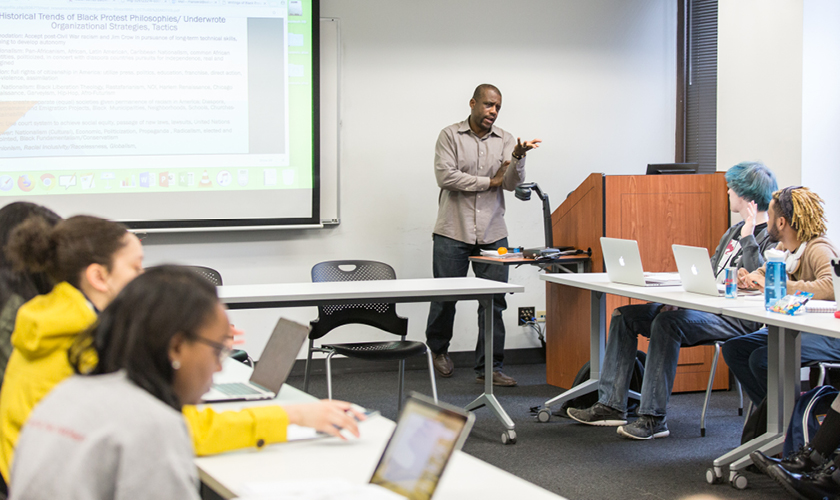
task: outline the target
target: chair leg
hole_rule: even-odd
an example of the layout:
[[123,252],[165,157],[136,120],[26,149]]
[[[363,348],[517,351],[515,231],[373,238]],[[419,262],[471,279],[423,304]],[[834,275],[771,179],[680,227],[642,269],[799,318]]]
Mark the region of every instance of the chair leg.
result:
[[742,428],[745,427],[746,424],[752,412],[753,408],[753,404],[751,400],[748,400],[748,403],[745,412],[745,417],[744,422]]
[[399,362],[399,368],[398,385],[399,383],[398,392],[398,415],[401,410],[402,402],[403,402],[405,374],[405,360],[401,359]]
[[438,403],[438,397],[436,387],[436,383],[434,370],[433,363],[433,358],[430,350],[427,346],[426,352],[431,385],[434,403]]
[[309,381],[310,377],[312,360],[312,356],[314,344],[314,340],[310,339],[309,344],[305,366],[304,392],[308,393],[309,387]]
[[721,348],[721,344],[717,342],[714,344],[715,350],[709,378],[703,407],[701,417],[701,437],[705,437],[705,418],[712,391],[718,360]]
[[335,353],[330,351],[327,355],[325,360],[326,366],[327,387],[328,393],[328,399],[332,400],[332,394],[331,371],[331,358]]
[[819,365],[820,373],[818,381],[817,386],[821,386],[824,384],[826,373],[826,368],[825,364],[821,363]]

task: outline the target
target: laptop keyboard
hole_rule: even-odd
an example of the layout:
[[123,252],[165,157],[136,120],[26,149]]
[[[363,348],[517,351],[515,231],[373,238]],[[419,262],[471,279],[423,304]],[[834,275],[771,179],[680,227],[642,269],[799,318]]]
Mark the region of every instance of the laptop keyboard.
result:
[[240,383],[225,383],[221,384],[214,384],[212,388],[228,396],[243,396],[264,394],[264,392],[258,390],[246,384]]

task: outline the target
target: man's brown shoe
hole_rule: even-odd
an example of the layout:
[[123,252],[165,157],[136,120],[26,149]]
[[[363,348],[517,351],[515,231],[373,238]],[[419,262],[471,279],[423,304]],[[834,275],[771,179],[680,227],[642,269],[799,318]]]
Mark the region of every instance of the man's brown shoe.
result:
[[448,378],[452,376],[454,371],[454,364],[448,354],[445,352],[438,354],[433,354],[433,364],[435,372],[441,377]]
[[[511,377],[505,375],[502,371],[498,370],[494,370],[493,375],[493,386],[502,386],[509,387],[517,385],[517,381]],[[483,384],[485,381],[485,377],[483,374],[477,376],[476,381]]]

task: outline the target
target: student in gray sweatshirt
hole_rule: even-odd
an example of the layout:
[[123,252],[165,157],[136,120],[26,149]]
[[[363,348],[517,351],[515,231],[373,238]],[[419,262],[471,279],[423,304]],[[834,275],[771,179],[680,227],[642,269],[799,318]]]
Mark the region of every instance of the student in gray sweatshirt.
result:
[[[211,384],[213,375],[231,350],[232,339],[229,322],[214,286],[190,270],[174,266],[161,266],[148,271],[131,282],[99,317],[99,324],[71,349],[70,358],[76,368],[90,366],[94,356],[99,359],[91,375],[71,377],[56,387],[32,412],[20,436],[11,469],[10,498],[25,500],[51,500],[57,498],[107,500],[182,499],[199,499],[193,444],[181,412],[182,405],[198,403]],[[358,433],[357,428],[352,424],[351,432]],[[342,417],[352,420],[343,410]],[[347,428],[341,420],[335,424]]]

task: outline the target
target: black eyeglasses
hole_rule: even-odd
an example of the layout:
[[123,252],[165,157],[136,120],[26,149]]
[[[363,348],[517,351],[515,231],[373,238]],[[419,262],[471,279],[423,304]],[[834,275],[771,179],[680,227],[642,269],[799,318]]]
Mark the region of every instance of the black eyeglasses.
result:
[[233,350],[234,349],[224,344],[210,340],[200,336],[197,336],[193,339],[211,347],[215,349],[217,354],[218,360],[221,364],[229,357]]

